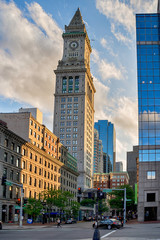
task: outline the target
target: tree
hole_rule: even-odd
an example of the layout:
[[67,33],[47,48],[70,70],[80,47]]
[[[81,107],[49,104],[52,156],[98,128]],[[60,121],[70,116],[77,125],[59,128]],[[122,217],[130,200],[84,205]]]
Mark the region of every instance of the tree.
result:
[[[112,208],[120,210],[122,210],[124,206],[124,191],[119,191],[113,190],[115,191],[111,191],[113,192],[109,194],[115,197],[113,197],[113,198],[109,200],[109,203],[111,207]],[[129,185],[124,185],[116,188],[118,189],[122,189],[126,188],[126,199],[130,200],[128,201],[126,201],[126,208],[132,207],[134,204],[134,192],[131,186]]]
[[38,215],[40,215],[41,210],[43,209],[43,205],[42,205],[40,200],[37,200],[33,198],[29,198],[28,202],[24,210],[26,213],[32,217],[33,221],[35,221],[35,219],[36,219]]
[[47,206],[48,206],[49,212],[49,220],[50,218],[50,213],[53,206],[59,208],[60,210],[60,218],[61,216],[61,212],[64,211],[68,214],[70,215],[71,211],[71,201],[73,198],[73,194],[67,191],[62,192],[61,190],[54,190],[50,189],[45,191],[41,194],[41,198],[45,201]]
[[77,218],[79,214],[80,205],[81,204],[75,201],[72,201],[71,205],[71,209],[72,215],[75,217],[73,218]]
[[105,212],[108,212],[109,209],[107,205],[104,200],[99,200],[98,203],[98,212],[101,214]]
[[94,207],[94,204],[97,202],[95,200],[91,199],[83,199],[80,203],[81,207],[82,206]]

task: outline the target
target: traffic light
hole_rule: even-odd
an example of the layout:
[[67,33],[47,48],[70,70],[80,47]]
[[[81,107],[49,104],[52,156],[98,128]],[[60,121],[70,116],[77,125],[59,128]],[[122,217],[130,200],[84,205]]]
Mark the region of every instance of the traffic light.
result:
[[2,176],[2,180],[1,185],[6,185],[6,176]]
[[18,206],[19,205],[20,207],[21,203],[21,198],[18,198],[16,202]]
[[78,189],[78,194],[81,194],[82,192],[80,186]]
[[105,199],[106,198],[106,194],[102,191],[101,192],[100,188],[97,188],[97,198],[101,200],[101,199]]
[[23,199],[23,203],[24,207],[28,202],[28,199],[26,198]]

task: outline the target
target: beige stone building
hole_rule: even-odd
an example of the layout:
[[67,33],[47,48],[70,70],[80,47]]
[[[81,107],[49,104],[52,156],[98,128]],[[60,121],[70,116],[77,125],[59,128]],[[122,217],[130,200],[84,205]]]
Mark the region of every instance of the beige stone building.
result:
[[73,157],[77,158],[78,164],[78,170],[80,174],[78,178],[78,187],[82,187],[82,190],[93,187],[92,186],[93,158],[94,130],[94,97],[95,89],[92,76],[90,70],[90,55],[92,50],[86,29],[79,9],[78,9],[72,19],[68,26],[65,26],[65,31],[63,34],[64,45],[63,50],[63,58],[59,61],[56,71],[55,69],[56,79],[56,84],[54,116],[54,133],[60,138],[60,142],[66,147]]
[[60,189],[64,191],[69,191],[73,194],[76,200],[77,192],[77,179],[78,175],[77,168],[77,161],[75,157],[69,156],[68,151],[59,141],[59,138],[49,130],[46,126],[42,124],[42,114],[37,108],[31,109],[23,109],[21,108],[18,113],[0,113],[0,119],[7,122],[8,128],[15,132],[18,135],[25,139],[26,143],[22,146],[21,151],[22,155],[21,164],[21,182],[23,183],[24,193],[24,197],[28,198],[31,197],[38,198],[40,193],[45,190],[49,188],[56,189]]

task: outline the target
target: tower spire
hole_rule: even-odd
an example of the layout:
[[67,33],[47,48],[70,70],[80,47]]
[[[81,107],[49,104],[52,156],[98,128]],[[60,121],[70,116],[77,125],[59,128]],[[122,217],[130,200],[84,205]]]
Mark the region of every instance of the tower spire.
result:
[[157,11],[157,13],[160,13],[160,0],[158,0]]
[[65,26],[65,31],[68,32],[85,32],[85,25],[83,21],[81,13],[79,8],[78,8],[73,17],[68,26]]

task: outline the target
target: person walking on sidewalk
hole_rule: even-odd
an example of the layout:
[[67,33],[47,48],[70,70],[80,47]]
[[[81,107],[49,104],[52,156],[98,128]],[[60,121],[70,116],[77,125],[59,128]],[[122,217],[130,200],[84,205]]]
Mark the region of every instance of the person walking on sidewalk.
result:
[[59,218],[57,220],[57,227],[61,227],[61,222]]

